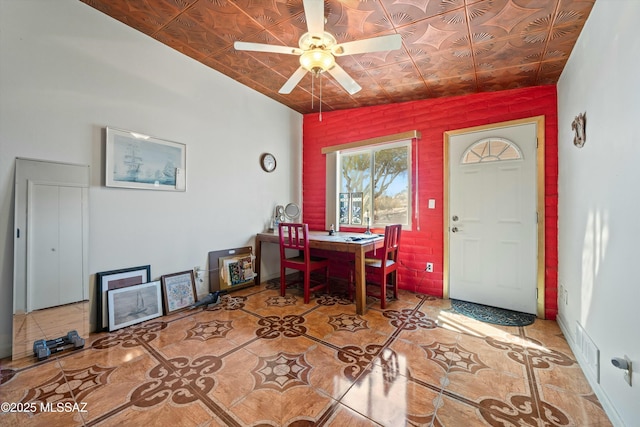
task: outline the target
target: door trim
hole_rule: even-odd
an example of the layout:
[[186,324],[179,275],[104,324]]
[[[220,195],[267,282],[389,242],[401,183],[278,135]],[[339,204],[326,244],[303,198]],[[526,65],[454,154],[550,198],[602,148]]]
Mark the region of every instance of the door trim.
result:
[[527,124],[537,124],[537,147],[536,151],[537,161],[537,211],[538,215],[537,230],[537,318],[545,319],[545,159],[544,155],[545,139],[545,116],[539,116],[534,117],[448,131],[443,133],[444,157],[444,218],[443,225],[444,235],[443,272],[443,298],[448,299],[450,290],[449,251],[449,223],[448,219],[450,215],[449,208],[450,201],[449,186],[450,175],[449,158],[449,152],[450,138],[455,135]]
[[[14,193],[14,235],[13,314],[26,314],[27,306],[27,258],[28,254],[27,243],[30,231],[27,226],[28,182],[47,183],[78,186],[83,187],[83,207],[82,219],[84,252],[82,261],[84,273],[88,272],[88,221],[89,217],[88,204],[88,194],[90,183],[90,169],[88,165],[54,162],[17,157],[15,161]],[[82,285],[85,298],[89,299],[89,276],[85,274]]]

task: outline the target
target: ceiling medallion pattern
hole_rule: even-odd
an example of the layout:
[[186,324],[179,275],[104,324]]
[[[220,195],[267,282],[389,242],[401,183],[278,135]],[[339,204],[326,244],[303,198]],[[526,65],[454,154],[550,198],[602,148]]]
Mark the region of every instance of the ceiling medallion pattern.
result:
[[[402,48],[396,51],[342,56],[336,61],[363,89],[351,96],[331,77],[323,84],[322,111],[326,111],[446,96],[460,95],[556,83],[596,0],[549,0],[532,2],[523,0],[489,0],[474,2],[455,0],[407,0],[400,2],[377,0],[354,2],[326,0],[324,4],[326,20],[325,30],[336,36],[338,43],[396,34],[402,35]],[[299,66],[298,56],[261,52],[236,51],[232,46],[235,41],[293,46],[307,30],[302,0],[281,0],[269,2],[190,0],[138,0],[134,9],[128,0],[80,0],[90,6],[301,113],[319,111],[318,101],[311,107],[311,73],[307,73],[289,95],[281,95],[278,91]]]

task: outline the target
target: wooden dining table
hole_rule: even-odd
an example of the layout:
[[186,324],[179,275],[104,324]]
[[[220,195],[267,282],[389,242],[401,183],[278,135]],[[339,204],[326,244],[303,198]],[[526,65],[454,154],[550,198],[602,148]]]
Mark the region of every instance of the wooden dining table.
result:
[[[331,235],[326,231],[309,231],[309,248],[316,249],[354,254],[355,262],[355,292],[356,300],[355,302],[357,314],[365,314],[366,310],[366,295],[365,288],[366,284],[365,269],[365,255],[367,252],[382,248],[384,244],[384,235],[347,232],[335,232]],[[256,284],[261,283],[260,269],[261,265],[261,252],[263,243],[272,243],[279,244],[279,235],[277,231],[272,232],[264,232],[256,234],[255,241],[255,249],[256,263],[255,261]]]

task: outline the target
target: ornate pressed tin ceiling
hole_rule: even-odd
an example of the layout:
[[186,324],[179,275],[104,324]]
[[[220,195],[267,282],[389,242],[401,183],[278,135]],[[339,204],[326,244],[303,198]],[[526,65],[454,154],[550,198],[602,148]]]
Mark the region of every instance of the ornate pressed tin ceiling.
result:
[[[363,88],[351,96],[328,75],[314,81],[314,95],[317,99],[322,84],[322,110],[327,111],[440,97],[501,90],[556,83],[596,0],[325,0],[326,30],[334,35],[339,43],[398,33],[403,41],[401,50],[338,57],[337,61]],[[277,92],[299,66],[299,56],[270,53],[237,51],[232,46],[236,40],[296,47],[300,36],[307,31],[302,0],[80,0],[85,3],[226,75],[302,113],[318,111],[318,99],[312,104],[312,75],[308,73],[290,95],[282,95]]]

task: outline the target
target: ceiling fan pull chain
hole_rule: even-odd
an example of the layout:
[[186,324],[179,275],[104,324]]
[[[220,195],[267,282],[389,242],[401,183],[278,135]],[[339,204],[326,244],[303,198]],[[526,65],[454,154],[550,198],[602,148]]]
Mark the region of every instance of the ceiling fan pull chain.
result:
[[314,76],[315,75],[311,74],[312,88],[312,103],[311,108],[313,111],[314,105]]
[[319,75],[320,79],[320,83],[319,81],[320,86],[319,90],[320,94],[319,101],[319,121],[322,122],[322,74]]

